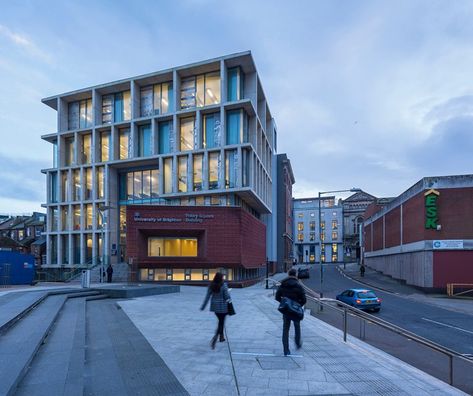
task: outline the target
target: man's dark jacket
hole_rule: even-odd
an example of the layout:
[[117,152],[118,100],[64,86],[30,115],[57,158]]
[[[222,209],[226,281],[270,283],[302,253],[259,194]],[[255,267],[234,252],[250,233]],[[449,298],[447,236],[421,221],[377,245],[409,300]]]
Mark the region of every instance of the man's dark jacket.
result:
[[301,306],[305,305],[306,301],[306,297],[305,292],[299,281],[293,277],[288,277],[282,281],[276,293],[275,299],[280,302],[282,297],[286,297],[294,301],[298,302]]

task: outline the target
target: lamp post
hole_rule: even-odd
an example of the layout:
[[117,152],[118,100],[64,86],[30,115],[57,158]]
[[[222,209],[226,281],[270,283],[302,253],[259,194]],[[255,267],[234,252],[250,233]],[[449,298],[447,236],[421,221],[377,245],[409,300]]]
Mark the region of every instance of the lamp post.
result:
[[[318,208],[319,230],[319,253],[320,275],[320,298],[323,298],[323,274],[322,251],[322,242],[323,244],[322,236],[321,217],[322,219],[321,210],[321,196],[325,194],[333,193],[352,192],[359,192],[363,190],[356,188],[352,188],[350,189],[340,190],[326,191],[318,193]],[[323,306],[321,305],[319,310],[323,310]]]
[[113,207],[106,205],[100,205],[98,208],[99,214],[101,218],[101,232],[102,250],[101,255],[100,276],[100,283],[104,283],[103,275],[104,271],[105,249],[106,244],[105,243],[105,227],[107,223],[104,220],[104,215],[107,210],[112,209],[113,209]]

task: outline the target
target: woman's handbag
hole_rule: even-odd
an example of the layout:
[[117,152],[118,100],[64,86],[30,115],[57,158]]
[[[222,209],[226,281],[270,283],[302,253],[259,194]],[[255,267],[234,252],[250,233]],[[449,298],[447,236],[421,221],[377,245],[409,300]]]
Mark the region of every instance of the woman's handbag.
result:
[[236,311],[235,313],[234,307],[232,301],[228,301],[227,303],[227,307],[228,315],[235,315]]
[[290,318],[290,319],[299,321],[303,319],[304,317],[304,310],[302,306],[298,303],[286,297],[282,297],[281,300],[278,310],[284,315],[285,315]]

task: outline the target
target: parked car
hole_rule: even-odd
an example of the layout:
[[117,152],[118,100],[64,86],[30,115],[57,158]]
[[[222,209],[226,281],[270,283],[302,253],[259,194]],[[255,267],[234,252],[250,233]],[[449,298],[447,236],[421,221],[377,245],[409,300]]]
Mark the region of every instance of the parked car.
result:
[[372,310],[375,312],[379,312],[381,305],[381,299],[377,297],[374,291],[366,289],[349,289],[336,296],[336,300],[340,301],[357,308],[363,310]]
[[299,268],[298,271],[297,276],[299,279],[306,278],[310,278],[309,269],[307,268]]

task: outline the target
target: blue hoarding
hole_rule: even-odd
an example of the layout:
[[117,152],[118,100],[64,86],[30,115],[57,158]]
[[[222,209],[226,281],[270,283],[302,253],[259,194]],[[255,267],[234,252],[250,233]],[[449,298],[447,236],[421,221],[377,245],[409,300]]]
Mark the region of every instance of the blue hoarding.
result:
[[30,284],[33,282],[35,275],[35,261],[34,256],[13,251],[0,251],[0,285],[11,285]]

